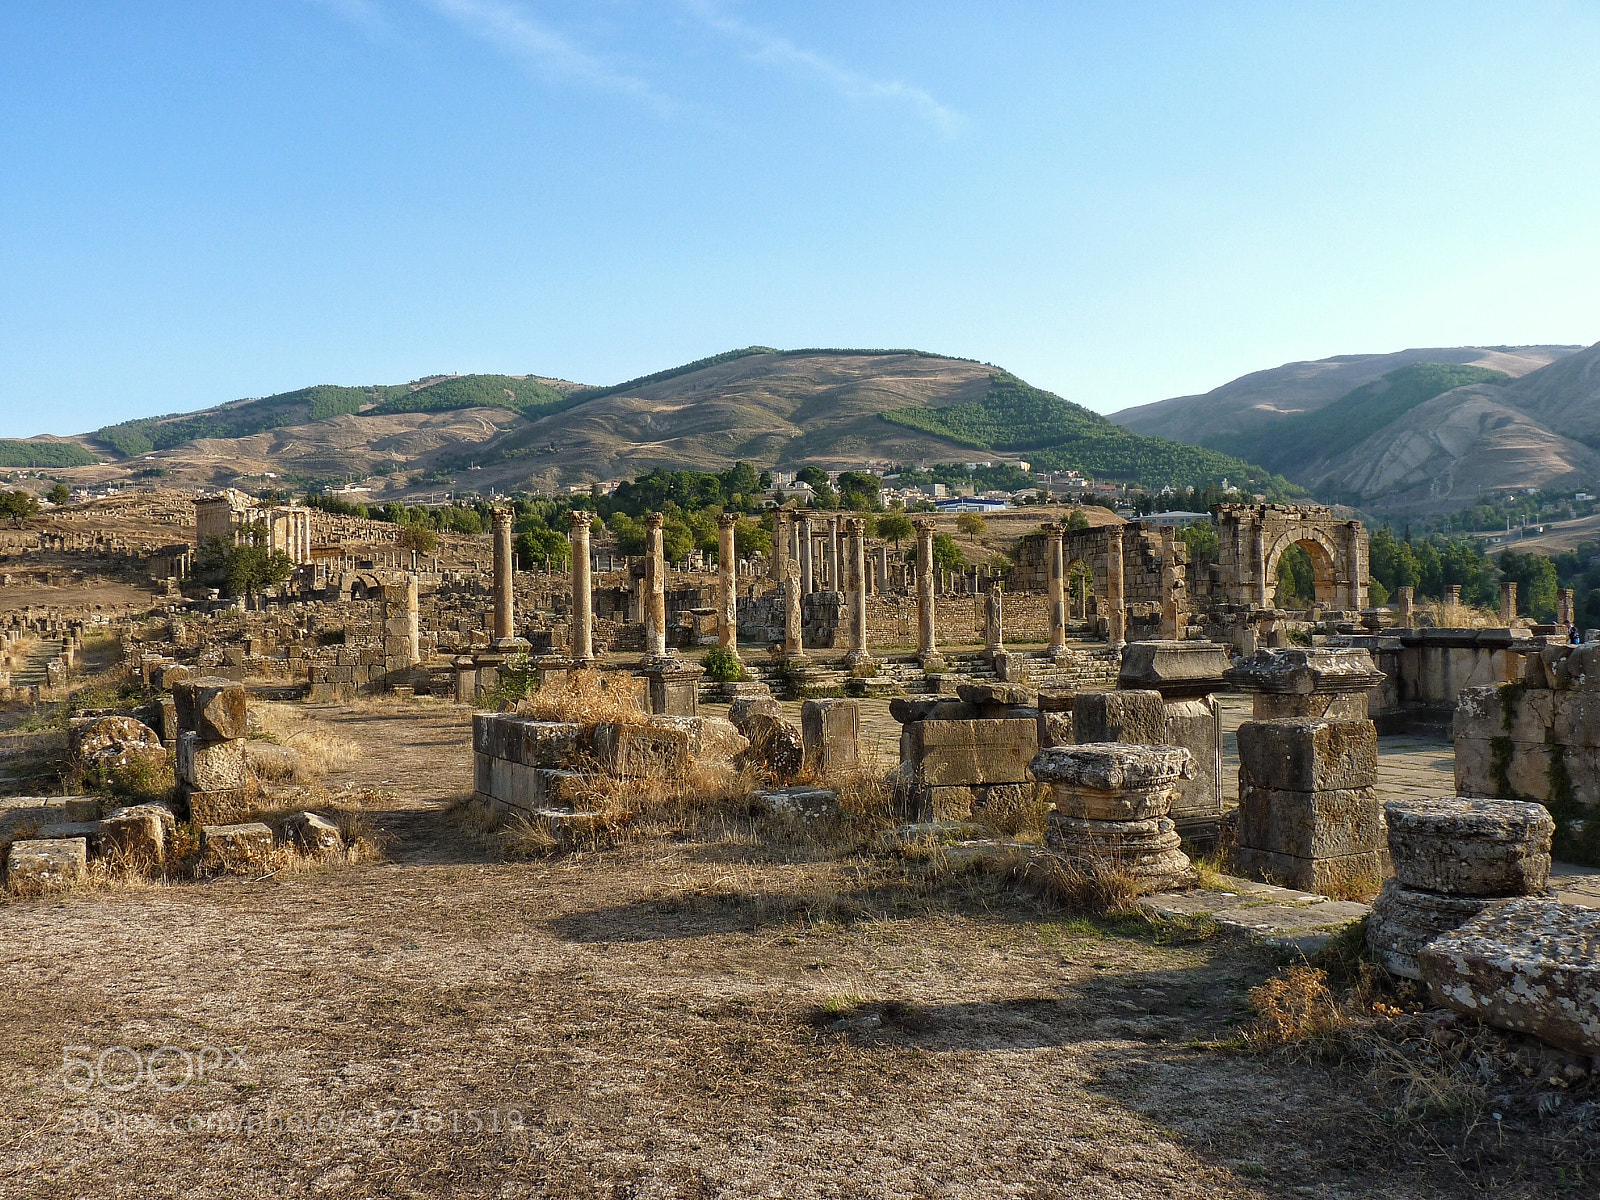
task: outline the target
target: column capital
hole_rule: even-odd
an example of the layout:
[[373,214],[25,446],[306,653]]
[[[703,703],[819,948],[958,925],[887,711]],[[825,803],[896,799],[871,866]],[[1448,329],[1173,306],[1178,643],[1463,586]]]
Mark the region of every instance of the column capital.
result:
[[738,518],[737,514],[723,512],[717,516],[717,523],[720,529],[733,529],[736,525]]
[[846,527],[850,533],[864,536],[865,532],[865,521],[860,517],[851,517],[846,519]]
[[593,514],[583,510],[574,510],[568,514],[571,527],[574,531],[587,531],[591,525]]
[[654,529],[660,529],[664,522],[664,514],[660,512],[651,512],[646,515],[645,520],[647,527]]
[[511,509],[503,507],[496,507],[491,510],[492,522],[497,530],[510,527],[514,515]]

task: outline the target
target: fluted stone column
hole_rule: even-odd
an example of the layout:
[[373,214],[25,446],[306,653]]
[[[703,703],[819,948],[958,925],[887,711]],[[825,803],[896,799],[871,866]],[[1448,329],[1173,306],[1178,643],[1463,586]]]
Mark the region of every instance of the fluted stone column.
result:
[[725,513],[718,515],[719,579],[718,639],[720,647],[737,657],[737,590],[735,552],[735,527],[737,519],[734,514]]
[[1263,528],[1258,524],[1253,528],[1252,556],[1257,585],[1257,606],[1264,608],[1269,606],[1269,582],[1267,578],[1266,554]]
[[665,570],[662,529],[664,518],[662,513],[649,513],[646,518],[647,529],[644,584],[645,596],[645,657],[647,662],[662,660],[667,656],[665,590]]
[[931,521],[919,520],[913,523],[918,539],[917,583],[918,601],[918,658],[925,672],[941,672],[945,664],[936,647],[935,574],[933,563],[933,527]]
[[1048,600],[1050,607],[1049,653],[1052,658],[1059,658],[1064,651],[1065,643],[1066,608],[1066,586],[1063,538],[1065,529],[1059,524],[1053,523],[1047,527],[1049,562],[1049,579]]
[[793,662],[803,662],[807,659],[803,647],[803,618],[801,600],[802,590],[801,567],[792,560],[788,565],[785,583],[785,630],[784,659]]
[[867,600],[870,582],[865,545],[865,522],[858,516],[847,520],[848,546],[851,646],[845,660],[853,669],[868,664],[872,661],[868,647],[867,622]]
[[1518,586],[1516,582],[1503,582],[1501,586],[1500,617],[1508,626],[1514,621],[1517,615],[1517,596]]
[[514,584],[512,527],[513,513],[508,509],[497,508],[492,512],[493,534],[493,559],[494,643],[497,648],[510,645],[514,639]]
[[774,515],[773,548],[773,557],[771,565],[771,578],[776,582],[782,583],[787,578],[787,566],[790,559],[790,530],[791,520],[790,515],[782,510],[778,510]]
[[1107,565],[1108,639],[1112,646],[1120,646],[1126,643],[1126,633],[1124,599],[1123,550],[1123,530],[1119,527],[1112,527],[1108,532]]
[[798,520],[800,555],[801,591],[808,595],[815,589],[814,555],[814,542],[810,515],[802,514]]
[[585,511],[574,511],[569,514],[571,551],[572,627],[569,643],[570,658],[575,665],[588,666],[593,662],[592,635],[592,597],[590,543],[590,528],[592,514]]

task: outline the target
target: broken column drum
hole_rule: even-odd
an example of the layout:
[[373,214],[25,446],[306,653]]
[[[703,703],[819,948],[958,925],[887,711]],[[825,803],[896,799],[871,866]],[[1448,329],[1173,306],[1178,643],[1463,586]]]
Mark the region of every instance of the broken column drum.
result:
[[1517,897],[1543,894],[1548,883],[1554,822],[1543,805],[1530,802],[1453,797],[1391,801],[1385,806],[1390,854],[1395,873],[1374,902],[1366,938],[1376,960],[1394,974],[1419,980],[1423,975],[1418,956],[1434,939],[1467,923],[1498,902]]
[[1042,749],[1029,766],[1035,778],[1051,787],[1055,804],[1047,826],[1047,843],[1070,861],[1109,863],[1137,880],[1142,894],[1192,886],[1196,875],[1168,813],[1178,783],[1190,767],[1190,754],[1180,747],[1134,745],[1123,743],[1091,743]]
[[592,514],[585,511],[573,511],[570,515],[572,609],[572,629],[569,640],[569,656],[575,665],[585,666],[591,664],[594,658],[592,644],[592,599],[590,545],[590,526]]
[[737,518],[734,514],[725,513],[718,515],[719,573],[718,643],[720,648],[737,658],[737,583],[735,571],[735,529]]
[[936,647],[935,578],[933,560],[933,545],[934,531],[931,522],[919,519],[914,524],[918,542],[917,577],[918,611],[918,658],[925,672],[937,673],[943,670],[945,664]]

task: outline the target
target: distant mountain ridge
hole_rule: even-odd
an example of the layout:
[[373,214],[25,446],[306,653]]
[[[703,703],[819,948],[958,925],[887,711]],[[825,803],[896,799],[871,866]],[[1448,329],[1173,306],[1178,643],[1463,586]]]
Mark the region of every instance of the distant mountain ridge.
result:
[[350,387],[322,385],[195,412],[119,422],[72,441],[121,456],[100,474],[158,475],[210,485],[258,475],[305,483],[381,474],[406,475],[417,490],[467,486],[507,491],[634,476],[657,467],[720,470],[741,459],[763,466],[960,461],[978,448],[993,454],[1024,454],[1039,466],[1158,486],[1230,482],[1277,495],[1299,494],[1289,482],[1227,453],[1129,432],[1106,418],[982,363],[917,350],[777,349],[752,345],[609,386],[592,387],[536,375],[474,375],[426,378],[409,384]]
[[1324,497],[1382,515],[1424,515],[1461,508],[1494,488],[1582,487],[1600,480],[1600,347],[1467,347],[1409,350],[1387,355],[1362,355],[1291,364],[1242,377],[1201,396],[1182,397],[1113,414],[1112,419],[1136,431],[1191,438],[1204,445],[1255,460]]

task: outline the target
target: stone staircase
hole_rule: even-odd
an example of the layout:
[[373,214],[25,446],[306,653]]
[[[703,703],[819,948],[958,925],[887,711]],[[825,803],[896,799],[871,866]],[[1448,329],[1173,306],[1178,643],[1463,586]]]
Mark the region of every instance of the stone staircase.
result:
[[42,639],[29,645],[19,665],[12,670],[11,685],[15,687],[49,686],[47,671],[48,664],[61,656],[65,647],[64,641],[58,640]]

